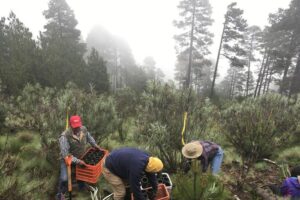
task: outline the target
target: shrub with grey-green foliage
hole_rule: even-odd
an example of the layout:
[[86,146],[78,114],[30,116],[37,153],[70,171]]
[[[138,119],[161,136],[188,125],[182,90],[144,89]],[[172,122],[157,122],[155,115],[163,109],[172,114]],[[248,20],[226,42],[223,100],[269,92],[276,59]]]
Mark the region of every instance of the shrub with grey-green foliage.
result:
[[297,130],[296,128],[295,134],[293,139],[293,143],[296,145],[298,145],[300,141],[300,95],[299,93],[297,100],[296,100],[294,108],[295,110],[297,122]]
[[[243,164],[243,169],[246,164],[249,168],[258,160],[265,157],[269,157],[280,147],[289,145],[289,136],[292,135],[296,128],[296,124],[295,111],[293,105],[285,96],[275,95],[268,95],[257,98],[249,98],[240,103],[236,103],[223,111],[222,116],[225,134],[227,139],[235,148],[237,153],[241,156]],[[244,169],[242,173],[243,178],[246,175]]]
[[114,97],[116,102],[116,108],[118,116],[118,121],[117,125],[119,138],[120,141],[124,142],[127,137],[129,129],[130,119],[136,116],[136,106],[138,102],[138,96],[136,92],[130,88],[126,87],[118,90],[114,93]]
[[66,124],[66,112],[69,108],[69,116],[76,114],[81,116],[83,121],[83,125],[87,127],[97,141],[101,142],[105,138],[116,130],[117,116],[115,108],[115,101],[112,97],[103,95],[99,95],[92,93],[85,92],[79,89],[73,84],[69,83],[66,89],[62,90],[58,95],[57,100],[58,107],[61,112],[63,112],[63,123]]
[[2,93],[2,82],[0,78],[0,131],[2,130],[5,124],[5,120],[7,113],[7,108],[5,99],[3,94]]
[[223,142],[223,132],[220,128],[220,116],[221,114],[219,108],[213,104],[212,104],[208,98],[204,99],[199,98],[189,110],[190,110],[188,117],[188,121],[189,125],[186,132],[186,141],[197,140],[201,139],[202,140],[210,140],[220,144]]
[[68,122],[67,113],[68,111],[69,116],[75,114],[82,116],[83,123],[97,140],[99,142],[109,134],[113,132],[116,128],[117,115],[116,115],[114,98],[101,96],[81,90],[74,83],[68,83],[65,89],[59,90],[52,88],[42,88],[39,84],[33,85],[28,84],[21,93],[15,100],[15,106],[12,106],[9,110],[9,114],[6,118],[6,125],[12,128],[23,129],[28,129],[36,131],[41,134],[42,148],[48,161],[54,165],[57,161],[59,155],[58,140],[59,136],[65,129]]
[[24,88],[20,95],[14,99],[14,106],[10,107],[8,115],[6,119],[6,125],[11,128],[14,128],[22,130],[26,129],[33,130],[43,130],[44,120],[43,122],[44,116],[48,114],[52,111],[53,101],[55,94],[55,89],[49,88],[43,88],[38,84],[33,85],[27,84]]
[[225,188],[222,182],[215,176],[211,174],[207,173],[207,174],[198,173],[191,175],[193,174],[187,174],[177,173],[174,179],[174,182],[176,182],[176,187],[172,190],[172,195],[174,199],[205,200],[227,200],[231,199],[230,193]]
[[148,142],[146,143],[152,152],[157,154],[165,163],[166,168],[172,170],[176,170],[181,158],[181,150],[182,146],[181,137],[181,132],[183,125],[183,114],[188,108],[188,117],[186,129],[184,136],[186,142],[195,139],[200,139],[205,135],[209,133],[215,122],[214,118],[217,114],[217,109],[206,100],[201,99],[196,96],[194,92],[187,90],[178,90],[174,85],[162,84],[155,82],[150,82],[141,97],[139,106],[138,107],[138,112],[137,128],[138,126],[137,140]]
[[4,106],[4,104],[3,106],[1,102],[0,105],[0,131],[4,125],[6,116],[6,110]]

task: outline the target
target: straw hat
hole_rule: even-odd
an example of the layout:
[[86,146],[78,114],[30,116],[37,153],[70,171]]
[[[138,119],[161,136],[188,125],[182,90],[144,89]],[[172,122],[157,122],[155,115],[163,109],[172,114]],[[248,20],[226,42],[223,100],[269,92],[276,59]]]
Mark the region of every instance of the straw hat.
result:
[[192,142],[185,144],[183,148],[182,149],[182,153],[184,157],[194,159],[192,158],[196,158],[200,156],[201,156],[201,155],[203,151],[203,149],[202,145],[198,142],[200,141],[196,141]]

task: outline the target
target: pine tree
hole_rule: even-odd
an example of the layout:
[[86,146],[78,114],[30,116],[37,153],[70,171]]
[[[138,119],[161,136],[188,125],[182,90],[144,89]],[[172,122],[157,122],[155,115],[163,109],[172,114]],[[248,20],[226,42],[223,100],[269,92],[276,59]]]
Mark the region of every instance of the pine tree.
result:
[[295,55],[295,50],[297,46],[296,38],[293,32],[289,30],[282,29],[281,21],[285,18],[287,11],[280,8],[275,14],[269,14],[270,27],[266,27],[265,31],[265,35],[264,39],[266,43],[266,47],[267,47],[274,60],[274,66],[278,72],[278,76],[283,76],[279,82],[279,92],[282,94],[288,94],[290,82],[289,74],[291,70],[292,62],[293,58]]
[[6,51],[8,50],[6,42],[7,42],[6,35],[7,35],[6,30],[5,17],[1,17],[0,22],[0,77],[1,87],[4,87],[1,79],[3,79],[3,76],[5,73],[6,68],[5,68],[7,65],[7,56],[8,52]]
[[0,50],[0,78],[5,88],[5,92],[9,94],[15,94],[21,91],[26,84],[35,82],[35,69],[37,66],[35,53],[37,48],[35,42],[32,38],[32,34],[16,16],[12,11],[7,19],[7,25],[3,17],[0,23],[0,41],[1,45]]
[[108,76],[104,60],[100,57],[98,52],[93,47],[88,57],[87,58],[86,77],[88,79],[84,82],[89,83],[90,87],[94,88],[96,91],[101,93],[106,92],[109,90],[109,83]]
[[280,33],[285,36],[289,40],[284,40],[278,43],[285,47],[285,55],[282,56],[282,59],[285,64],[282,82],[281,85],[281,92],[285,91],[288,85],[287,82],[288,79],[287,76],[289,68],[291,65],[294,58],[296,59],[296,66],[291,79],[291,83],[289,87],[289,96],[300,92],[300,54],[298,49],[300,48],[300,27],[299,23],[300,17],[300,0],[292,0],[288,9],[285,10],[281,9],[275,15],[271,16],[273,20],[271,28],[276,33]]
[[44,72],[43,76],[45,81],[44,85],[55,86],[61,88],[69,81],[72,81],[82,86],[82,73],[85,66],[83,56],[86,51],[85,44],[81,42],[80,35],[80,31],[76,28],[77,22],[73,12],[68,5],[65,0],[50,0],[48,6],[50,7],[43,13],[48,22],[44,27],[45,31],[40,35],[41,45],[43,50]]
[[[227,74],[224,79],[218,86],[219,93],[223,96],[232,99],[236,97],[243,96],[245,96],[244,95],[246,84],[247,75],[242,68],[236,67],[232,67],[228,69]],[[250,81],[251,83],[253,82],[251,81]]]
[[[175,26],[182,31],[182,33],[174,36],[177,43],[176,47],[178,63],[176,68],[177,72],[176,78],[182,78],[179,74],[186,73],[185,80],[177,80],[185,83],[185,87],[189,87],[190,83],[193,83],[193,81],[198,74],[193,73],[195,72],[193,68],[201,68],[203,64],[209,63],[205,57],[210,53],[208,47],[212,44],[212,40],[213,34],[207,28],[212,25],[213,20],[211,18],[212,9],[210,4],[208,0],[183,0],[179,3],[178,8],[180,11],[180,15],[181,19],[173,22]],[[178,65],[181,63],[185,63],[186,59],[188,62],[187,66],[181,67]],[[178,71],[185,68],[185,72]]]
[[156,67],[156,63],[153,57],[149,56],[145,58],[143,62],[143,66],[145,71],[147,75],[149,80],[155,80]]
[[131,85],[132,81],[138,77],[132,77],[130,70],[138,70],[130,48],[126,41],[112,34],[100,26],[95,26],[88,35],[87,39],[87,43],[89,48],[93,46],[98,51],[100,56],[106,61],[107,70],[110,78],[111,87],[114,92],[117,88],[120,88]]
[[247,65],[246,64],[247,56],[247,52],[245,46],[245,38],[244,36],[247,29],[247,22],[243,17],[243,10],[240,9],[235,7],[237,3],[233,3],[228,6],[228,10],[225,16],[225,22],[226,26],[224,31],[223,44],[224,52],[224,56],[229,59],[231,67],[238,67],[242,68]]
[[256,58],[256,55],[261,51],[262,39],[262,33],[261,29],[257,26],[252,26],[247,28],[246,35],[244,36],[246,39],[246,47],[248,56],[247,65],[247,72],[246,77],[247,75],[246,88],[245,95],[248,96],[253,89],[253,75],[251,70],[251,66],[252,62],[254,62],[258,60],[258,58]]
[[247,52],[245,46],[245,40],[244,36],[248,25],[246,21],[243,17],[243,10],[235,7],[238,3],[232,3],[227,7],[227,11],[225,15],[225,20],[224,24],[217,58],[213,77],[210,96],[213,97],[214,91],[214,87],[217,74],[219,60],[222,49],[224,53],[222,55],[229,59],[231,67],[239,67],[243,68],[246,64],[247,56]]

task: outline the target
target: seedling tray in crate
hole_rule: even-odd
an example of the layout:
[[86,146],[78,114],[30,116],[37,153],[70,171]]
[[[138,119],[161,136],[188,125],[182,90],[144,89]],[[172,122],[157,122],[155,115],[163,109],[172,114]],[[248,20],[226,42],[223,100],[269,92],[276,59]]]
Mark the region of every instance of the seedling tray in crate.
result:
[[[168,173],[161,173],[157,175],[157,182],[160,184],[164,184],[168,190],[169,192],[170,193],[171,193],[172,187],[173,185],[170,177]],[[144,174],[142,177],[141,181],[142,189],[148,188],[151,187],[150,183],[146,175]]]
[[[157,192],[156,195],[155,200],[169,200],[170,198],[169,192],[168,191],[165,185],[163,184],[158,184]],[[142,193],[144,197],[144,199],[149,199],[148,196],[148,194],[154,189],[150,188],[145,188],[147,189],[142,189]],[[131,196],[131,200],[134,200],[133,193]]]
[[87,151],[81,158],[86,164],[86,166],[82,167],[81,167],[77,165],[76,168],[76,180],[79,180],[84,181],[90,183],[96,183],[102,172],[102,165],[104,158],[108,155],[108,151],[104,149],[97,149],[91,148],[87,150]]

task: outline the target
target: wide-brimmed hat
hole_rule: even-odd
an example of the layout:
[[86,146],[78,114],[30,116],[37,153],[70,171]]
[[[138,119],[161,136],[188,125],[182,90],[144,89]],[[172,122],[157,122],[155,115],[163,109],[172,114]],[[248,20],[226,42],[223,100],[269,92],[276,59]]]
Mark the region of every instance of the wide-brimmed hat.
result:
[[82,124],[80,116],[76,115],[72,116],[70,118],[70,126],[73,128],[77,128],[82,126]]
[[183,148],[182,149],[182,153],[184,157],[194,159],[192,158],[196,158],[200,156],[201,156],[201,155],[203,151],[203,149],[202,145],[198,142],[200,141],[196,141],[192,142],[185,144]]

